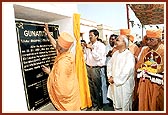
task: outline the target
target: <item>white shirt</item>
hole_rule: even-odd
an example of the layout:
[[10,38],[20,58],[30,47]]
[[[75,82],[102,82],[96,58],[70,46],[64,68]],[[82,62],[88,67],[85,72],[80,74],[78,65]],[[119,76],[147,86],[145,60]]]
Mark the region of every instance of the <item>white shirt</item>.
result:
[[105,45],[102,43],[98,41],[96,41],[92,46],[93,50],[92,48],[92,52],[90,48],[85,48],[86,60],[86,64],[90,66],[104,66],[105,64],[106,57],[105,50]]
[[[111,52],[114,47],[111,47],[110,44],[106,45],[106,56],[111,49]],[[107,64],[111,57],[106,57],[105,65],[107,65]]]

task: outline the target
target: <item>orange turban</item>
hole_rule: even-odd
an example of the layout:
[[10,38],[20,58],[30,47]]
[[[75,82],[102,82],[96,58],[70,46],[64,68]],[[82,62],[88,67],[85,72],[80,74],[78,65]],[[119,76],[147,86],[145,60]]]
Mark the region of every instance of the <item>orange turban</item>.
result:
[[120,35],[130,35],[130,29],[120,29]]
[[159,29],[155,29],[153,30],[147,30],[146,33],[147,37],[150,38],[161,38],[162,36],[162,31]]
[[134,41],[134,36],[130,35],[128,35],[129,40],[132,42]]
[[63,32],[59,35],[61,36],[58,36],[58,43],[61,47],[65,49],[69,49],[74,41],[74,38],[69,34],[65,32]]
[[130,29],[120,29],[120,35],[127,35],[130,41],[133,42],[134,40],[134,35],[133,37],[130,33]]

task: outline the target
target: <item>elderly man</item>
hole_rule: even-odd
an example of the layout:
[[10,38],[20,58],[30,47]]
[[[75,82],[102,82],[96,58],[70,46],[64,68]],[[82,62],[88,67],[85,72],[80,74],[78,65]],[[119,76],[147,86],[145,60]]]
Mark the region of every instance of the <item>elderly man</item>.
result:
[[128,47],[128,43],[129,41],[126,35],[120,35],[116,40],[116,46],[118,50],[115,52],[114,53],[112,57],[109,61],[107,65],[107,72],[108,80],[110,84],[108,90],[111,90],[111,97],[113,101],[113,105],[115,110],[118,111],[131,111],[132,109],[132,99],[135,82],[134,84],[134,73],[135,59],[133,54],[127,49]]
[[72,36],[65,32],[61,33],[59,37],[58,35],[58,39],[57,43],[51,35],[50,35],[47,24],[45,24],[45,28],[44,29],[51,43],[56,50],[57,54],[57,56],[54,63],[51,72],[50,69],[44,66],[42,67],[43,71],[49,74],[47,85],[49,96],[52,102],[56,108],[57,109],[60,111],[79,111],[80,109],[80,98],[79,87],[75,69],[75,61],[73,56],[70,52],[69,49],[71,46],[74,40],[74,39]]
[[129,29],[120,29],[120,35],[127,35],[129,40],[129,44],[128,49],[132,52],[135,57],[135,58],[137,62],[137,58],[139,54],[140,50],[137,45],[133,43],[134,39],[134,37],[130,34],[131,30]]
[[155,30],[147,30],[146,33],[147,37],[146,40],[147,47],[142,52],[139,60],[136,65],[137,73],[138,73],[137,76],[139,79],[138,93],[139,99],[139,110],[142,111],[151,111],[164,110],[164,85],[163,81],[164,69],[164,46],[161,42],[162,33],[161,30],[157,29]]
[[[135,65],[138,59],[138,57],[140,50],[140,49],[137,45],[133,43],[134,39],[134,38],[131,34],[130,35],[131,31],[130,29],[120,29],[120,35],[126,35],[128,37],[129,41],[128,49],[131,51],[135,58]],[[137,88],[137,80],[135,77],[135,85],[133,99],[133,110],[135,110],[134,107],[135,109],[135,105],[137,105],[136,101],[137,103],[137,96],[135,92],[135,91]],[[134,73],[136,74],[135,71]],[[134,76],[136,76],[135,74]]]

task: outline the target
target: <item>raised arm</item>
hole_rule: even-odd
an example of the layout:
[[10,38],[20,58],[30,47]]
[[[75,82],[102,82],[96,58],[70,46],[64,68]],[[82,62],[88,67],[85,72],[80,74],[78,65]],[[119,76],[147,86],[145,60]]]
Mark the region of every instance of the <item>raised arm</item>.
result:
[[47,35],[50,42],[55,49],[56,49],[56,42],[54,38],[53,39],[53,35],[52,37],[51,35],[48,28],[48,24],[45,23],[44,28],[45,26],[44,30]]

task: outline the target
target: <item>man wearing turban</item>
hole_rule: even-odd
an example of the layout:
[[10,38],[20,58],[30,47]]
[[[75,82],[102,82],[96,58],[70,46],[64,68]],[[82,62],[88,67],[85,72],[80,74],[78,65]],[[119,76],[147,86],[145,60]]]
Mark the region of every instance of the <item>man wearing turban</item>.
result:
[[140,51],[139,47],[135,44],[133,43],[134,39],[134,35],[133,37],[130,33],[130,29],[120,29],[120,35],[124,35],[128,36],[129,42],[129,47],[128,47],[131,52],[132,52],[135,57],[135,58],[137,62],[137,58],[138,56]]
[[146,33],[147,38],[146,39],[146,43],[148,47],[145,48],[142,52],[139,60],[136,65],[137,75],[138,80],[139,78],[138,89],[139,105],[138,110],[141,111],[163,111],[164,109],[164,85],[163,81],[164,71],[164,46],[161,42],[162,33],[161,30],[157,29],[155,30],[147,30]]
[[80,111],[80,97],[78,81],[76,74],[75,66],[75,62],[73,54],[70,53],[69,49],[71,46],[74,40],[74,38],[69,34],[65,32],[62,32],[59,37],[58,35],[58,39],[57,43],[51,35],[48,29],[48,24],[45,24],[45,26],[44,30],[46,33],[51,43],[56,50],[57,54],[51,72],[50,69],[44,66],[42,67],[43,71],[49,74],[47,85],[49,96],[54,106],[60,111]]

